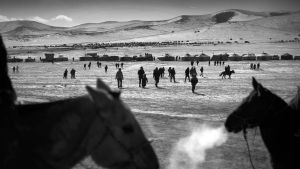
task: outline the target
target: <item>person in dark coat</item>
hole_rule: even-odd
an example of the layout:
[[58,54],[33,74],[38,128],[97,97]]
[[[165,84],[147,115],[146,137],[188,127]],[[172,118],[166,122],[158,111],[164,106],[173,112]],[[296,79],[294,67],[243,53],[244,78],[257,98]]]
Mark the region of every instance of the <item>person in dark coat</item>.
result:
[[107,73],[108,66],[106,64],[105,69],[105,73]]
[[71,79],[75,79],[75,75],[76,71],[77,70],[73,69],[70,71],[71,77]]
[[147,80],[146,74],[143,74],[142,81],[142,88],[146,88],[145,87],[148,82],[148,78]]
[[68,71],[66,68],[63,75],[63,79],[67,79]]
[[185,71],[185,82],[186,82],[187,77],[190,83],[190,77],[189,73],[190,75],[190,70],[188,66]]
[[155,81],[155,86],[158,87],[158,86],[160,75],[158,68],[156,67],[153,72],[153,77]]
[[171,77],[171,72],[170,74],[171,70],[171,67],[169,67],[168,70],[169,75],[167,76]]
[[86,64],[84,64],[84,68],[86,71]]
[[191,80],[192,90],[193,94],[195,91],[196,84],[198,83],[198,79],[195,74],[193,75],[192,76]]
[[91,68],[91,63],[90,61],[88,65],[89,69]]
[[204,70],[202,66],[200,69],[201,74],[200,72],[200,76],[204,77],[203,76],[203,72]]
[[117,84],[118,82],[118,88],[122,88],[123,72],[122,74],[121,68],[119,68],[116,74]]
[[195,67],[192,67],[190,70],[190,74],[193,78],[193,75],[197,75],[197,72]]
[[143,77],[144,72],[145,74],[143,67],[140,67],[140,69],[138,71],[139,85],[140,88],[141,86],[142,79]]
[[260,63],[257,63],[257,68],[259,71],[260,67]]
[[174,66],[171,70],[171,76],[170,81],[171,83],[173,78],[174,84],[176,82],[175,77],[176,72],[175,71]]

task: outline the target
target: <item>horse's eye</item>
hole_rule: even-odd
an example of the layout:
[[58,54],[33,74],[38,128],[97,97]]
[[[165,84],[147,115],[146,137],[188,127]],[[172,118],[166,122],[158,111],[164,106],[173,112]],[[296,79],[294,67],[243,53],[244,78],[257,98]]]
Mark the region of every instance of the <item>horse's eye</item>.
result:
[[122,128],[122,129],[124,132],[124,133],[128,134],[133,132],[134,130],[134,129],[131,125],[127,124],[128,125],[124,125]]

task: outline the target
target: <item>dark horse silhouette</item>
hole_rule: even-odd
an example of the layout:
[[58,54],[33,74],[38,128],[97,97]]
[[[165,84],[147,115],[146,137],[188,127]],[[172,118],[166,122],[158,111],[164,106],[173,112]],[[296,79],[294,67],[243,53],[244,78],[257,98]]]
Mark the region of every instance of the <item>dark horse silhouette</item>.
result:
[[1,117],[0,126],[1,141],[0,148],[0,169],[18,169],[22,168],[39,169],[69,169],[81,161],[87,156],[91,156],[95,163],[106,168],[119,169],[135,169],[139,168],[154,169],[159,168],[157,158],[150,143],[145,137],[139,125],[128,107],[123,103],[119,97],[120,93],[111,91],[109,87],[99,79],[97,82],[97,90],[87,86],[88,95],[54,102],[38,104],[19,105],[15,105],[16,95],[7,72],[7,55],[2,40],[0,39],[0,113]]
[[236,73],[234,72],[236,71],[232,70],[228,72],[226,71],[221,72],[219,76],[222,76],[222,80],[224,77],[226,80],[226,75],[230,76],[229,77],[230,80],[231,78],[231,74]]
[[234,110],[228,117],[225,123],[225,126],[228,131],[236,133],[244,130],[244,134],[247,128],[253,128],[258,126],[260,130],[262,138],[270,154],[272,165],[274,169],[296,169],[300,168],[300,137],[296,135],[300,125],[299,99],[300,93],[300,89],[293,100],[290,105],[289,105],[282,99],[265,88],[253,78],[253,86],[254,90],[244,100],[239,107]]

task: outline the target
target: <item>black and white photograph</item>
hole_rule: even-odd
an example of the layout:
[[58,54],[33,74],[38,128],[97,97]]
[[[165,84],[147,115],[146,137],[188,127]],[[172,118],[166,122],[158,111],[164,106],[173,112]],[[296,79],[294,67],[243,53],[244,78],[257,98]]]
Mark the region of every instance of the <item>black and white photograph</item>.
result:
[[300,0],[138,0],[0,0],[0,132],[1,138],[0,169],[300,169]]

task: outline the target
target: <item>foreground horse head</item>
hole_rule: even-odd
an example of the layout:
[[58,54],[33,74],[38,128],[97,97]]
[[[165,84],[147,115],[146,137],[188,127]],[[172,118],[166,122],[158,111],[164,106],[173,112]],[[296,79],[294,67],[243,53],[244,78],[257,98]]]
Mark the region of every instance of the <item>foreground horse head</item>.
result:
[[105,85],[101,80],[97,80],[97,86],[98,90],[93,89],[90,87],[86,87],[92,99],[95,104],[97,112],[99,115],[99,119],[103,121],[107,129],[105,138],[103,138],[103,141],[99,143],[91,153],[92,157],[99,165],[110,168],[118,168],[123,169],[128,168],[155,169],[159,168],[157,158],[149,142],[145,137],[140,127],[129,108],[123,103],[119,97],[120,93],[112,92],[107,85]]
[[299,133],[300,123],[299,102],[299,91],[289,105],[283,100],[265,88],[253,78],[253,82],[252,82],[254,90],[246,97],[238,108],[234,110],[232,114],[229,115],[225,123],[225,126],[228,131],[236,133],[243,130],[246,135],[246,129],[259,126],[261,136],[270,154],[272,165],[274,169],[300,168],[300,138]]
[[274,105],[284,107],[287,105],[282,99],[265,88],[253,78],[252,81],[253,89],[250,93],[234,111],[228,117],[225,123],[225,126],[228,131],[237,133],[244,129],[249,128],[257,127],[257,126],[266,124],[271,119],[277,115],[278,110],[276,110]]

